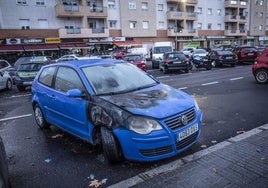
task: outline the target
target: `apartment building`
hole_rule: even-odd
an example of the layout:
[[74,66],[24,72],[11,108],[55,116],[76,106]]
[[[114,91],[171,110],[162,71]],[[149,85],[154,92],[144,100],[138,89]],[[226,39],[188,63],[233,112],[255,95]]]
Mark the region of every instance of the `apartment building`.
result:
[[226,44],[250,44],[255,45],[264,44],[268,44],[267,31],[267,0],[0,0],[0,55],[3,56],[11,53],[15,53],[19,54],[24,53],[40,53],[48,55],[57,51],[57,55],[61,55],[65,53],[79,52],[84,54],[93,49],[98,51],[112,49],[118,47],[124,47],[141,46],[145,47],[149,50],[154,42],[163,41],[173,41],[174,48],[181,49],[188,45],[208,47]]

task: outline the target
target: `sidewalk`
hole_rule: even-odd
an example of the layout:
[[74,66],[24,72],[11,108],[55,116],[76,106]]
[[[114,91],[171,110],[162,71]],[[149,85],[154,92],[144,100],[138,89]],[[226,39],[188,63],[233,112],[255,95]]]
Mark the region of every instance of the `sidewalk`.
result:
[[128,187],[137,188],[190,188],[222,188],[220,187],[229,188],[237,187],[250,188],[268,188],[268,124],[264,125],[249,131],[208,148],[170,163],[140,174],[136,176],[113,185],[109,186],[109,188],[124,188]]

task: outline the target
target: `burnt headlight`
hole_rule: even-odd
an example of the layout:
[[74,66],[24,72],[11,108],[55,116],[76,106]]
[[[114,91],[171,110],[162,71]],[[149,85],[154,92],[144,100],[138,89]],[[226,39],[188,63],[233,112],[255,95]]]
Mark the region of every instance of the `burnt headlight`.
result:
[[133,116],[128,119],[129,126],[129,130],[131,130],[137,133],[142,134],[148,134],[152,132],[152,131],[161,130],[163,129],[161,125],[156,121],[148,118]]

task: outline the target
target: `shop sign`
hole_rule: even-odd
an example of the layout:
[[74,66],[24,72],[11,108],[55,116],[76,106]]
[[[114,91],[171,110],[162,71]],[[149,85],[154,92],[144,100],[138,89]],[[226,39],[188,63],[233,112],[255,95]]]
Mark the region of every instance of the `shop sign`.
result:
[[34,38],[30,39],[21,39],[22,43],[25,44],[32,44],[45,43],[45,39],[43,38]]
[[21,44],[21,39],[19,38],[7,38],[6,40],[6,44],[10,45]]
[[49,44],[54,43],[60,43],[61,42],[60,38],[45,38],[45,43]]

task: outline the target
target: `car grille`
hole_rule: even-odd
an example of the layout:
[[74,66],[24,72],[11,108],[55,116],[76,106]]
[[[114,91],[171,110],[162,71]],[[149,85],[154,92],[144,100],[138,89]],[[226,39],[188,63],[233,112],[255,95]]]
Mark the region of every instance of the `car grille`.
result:
[[180,114],[177,116],[171,119],[165,121],[165,124],[172,130],[178,129],[179,128],[184,126],[186,126],[182,124],[181,118],[184,114],[187,117],[188,121],[188,123],[192,122],[195,118],[195,112],[194,108],[192,109],[191,109],[182,114]]
[[[192,122],[195,118],[195,111],[193,107],[192,109],[188,110],[185,112],[181,114],[179,114],[172,118],[168,120],[164,121],[168,127],[172,130],[178,129],[179,128],[184,126],[186,126],[182,124],[181,118],[184,114],[187,117],[188,121],[188,123]],[[149,157],[161,155],[171,153],[173,150],[172,145],[168,145],[168,146],[157,148],[146,150],[139,150],[141,154],[147,157]],[[177,150],[180,150],[192,143],[196,138],[198,136],[198,132],[197,132],[193,134],[180,141],[175,143],[175,146]]]

